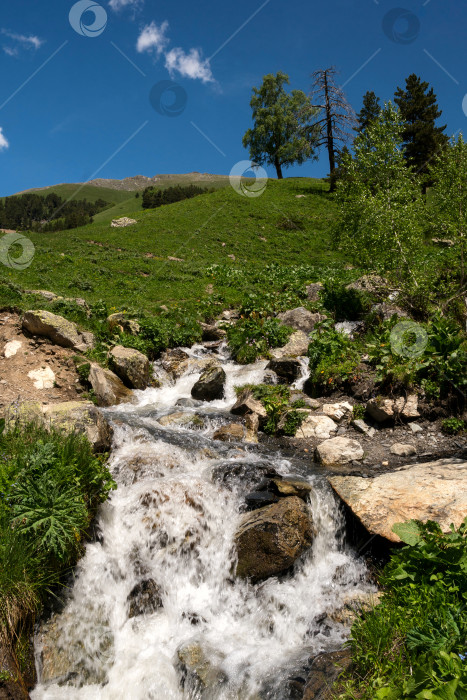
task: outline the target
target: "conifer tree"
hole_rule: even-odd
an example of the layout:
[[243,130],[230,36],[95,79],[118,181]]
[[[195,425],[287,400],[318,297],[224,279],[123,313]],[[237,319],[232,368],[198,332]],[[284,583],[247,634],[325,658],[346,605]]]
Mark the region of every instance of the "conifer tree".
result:
[[378,117],[381,111],[380,100],[373,91],[367,91],[363,98],[363,104],[362,108],[357,116],[358,124],[357,131],[360,132],[366,129],[372,121]]
[[406,80],[405,89],[398,88],[395,94],[395,102],[399,106],[401,117],[405,124],[402,134],[405,157],[408,165],[421,175],[424,189],[432,183],[429,173],[429,166],[434,157],[445,149],[448,143],[448,138],[444,133],[446,126],[437,126],[436,121],[442,113],[438,106],[436,97],[433,88],[429,88],[429,83],[421,80],[417,75],[411,74]]

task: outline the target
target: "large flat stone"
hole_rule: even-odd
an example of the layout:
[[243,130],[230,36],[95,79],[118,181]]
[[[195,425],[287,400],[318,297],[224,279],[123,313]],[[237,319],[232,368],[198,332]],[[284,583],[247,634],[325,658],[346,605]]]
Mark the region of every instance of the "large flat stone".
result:
[[428,463],[402,466],[393,472],[380,475],[373,478],[364,478],[353,476],[333,476],[328,479],[334,490],[358,518],[369,532],[383,537],[392,542],[400,542],[399,538],[392,530],[393,525],[411,519],[437,521],[445,532],[453,522],[457,528],[467,515],[467,461],[460,459],[444,459]]

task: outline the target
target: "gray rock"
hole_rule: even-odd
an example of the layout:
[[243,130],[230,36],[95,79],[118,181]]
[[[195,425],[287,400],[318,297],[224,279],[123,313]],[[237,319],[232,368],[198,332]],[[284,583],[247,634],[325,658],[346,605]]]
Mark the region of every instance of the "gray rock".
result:
[[215,365],[210,365],[202,373],[199,379],[193,387],[191,393],[193,398],[204,401],[211,401],[224,398],[224,387],[226,379],[226,374],[222,367]]
[[116,346],[110,350],[109,360],[110,366],[120,379],[130,388],[143,390],[148,386],[150,375],[150,364],[147,356],[135,349],[121,346]]
[[360,419],[356,419],[351,421],[351,425],[356,431],[369,437],[373,437],[375,433],[375,429],[367,425],[364,420]]
[[89,375],[89,381],[97,398],[99,406],[106,407],[126,402],[130,402],[134,400],[133,392],[123,384],[123,383],[114,373],[107,369],[101,367],[95,363],[92,363]]
[[363,459],[364,452],[359,442],[350,438],[340,437],[335,437],[321,443],[316,449],[316,456],[319,462],[328,467],[339,466]]
[[262,403],[254,398],[250,390],[245,389],[238,395],[237,400],[231,410],[231,414],[243,416],[249,414],[257,414],[261,422],[267,419],[267,413]]
[[161,364],[164,370],[176,377],[181,376],[182,372],[180,370],[182,364],[189,360],[189,355],[184,351],[179,348],[169,349],[163,352],[161,356]]
[[196,414],[185,412],[176,412],[160,417],[158,420],[159,424],[165,427],[175,425],[185,427],[191,429],[204,429],[206,425],[204,418]]
[[112,429],[100,410],[92,402],[82,401],[70,401],[54,404],[41,404],[37,402],[25,402],[8,408],[7,413],[8,418],[7,429],[18,421],[22,423],[38,422],[43,424],[47,427],[51,426],[68,433],[75,432],[86,435],[95,452],[106,451],[110,449],[112,437]]
[[371,399],[366,406],[366,410],[371,417],[379,423],[384,423],[388,421],[392,421],[399,416],[408,420],[421,417],[418,411],[418,399],[416,395],[409,395],[406,399],[400,396],[397,400],[379,398]]
[[409,423],[409,429],[410,429],[412,433],[416,434],[424,431],[423,430],[423,429],[419,424],[415,423]]
[[293,565],[297,558],[311,546],[315,533],[311,517],[308,508],[301,499],[295,496],[281,499],[278,503],[261,508],[243,516],[240,526],[235,538],[238,560],[236,571],[237,576],[241,578],[247,578],[254,582],[259,581],[284,572]]
[[289,384],[293,383],[297,379],[301,376],[302,367],[300,363],[296,358],[290,357],[286,357],[279,359],[271,359],[266,369],[270,369],[276,373],[280,379]]
[[78,329],[77,325],[60,316],[56,315],[44,310],[31,310],[25,312],[22,322],[23,329],[35,336],[45,337],[49,339],[54,343],[60,346],[74,349],[81,352],[85,352],[93,347],[94,343],[94,337],[92,333],[85,336]]
[[232,423],[221,427],[213,433],[213,439],[225,442],[238,442],[242,441],[245,435],[245,429],[243,425],[236,423]]
[[337,425],[329,416],[310,414],[305,419],[297,431],[296,436],[300,438],[314,438],[323,440],[325,439],[329,439],[331,435],[337,431]]
[[111,315],[107,318],[107,322],[109,326],[110,330],[120,327],[122,331],[131,335],[136,336],[140,333],[140,325],[137,321],[133,319],[129,319],[124,313],[118,312]]
[[409,457],[415,455],[417,452],[416,448],[412,445],[408,444],[396,443],[391,446],[390,451],[393,455],[404,457]]
[[314,328],[317,323],[327,318],[326,316],[318,313],[313,313],[302,307],[297,307],[297,308],[278,314],[277,318],[285,325],[301,331],[305,333],[310,333]]
[[202,341],[217,341],[224,340],[227,334],[225,330],[214,325],[204,324],[206,323],[201,323],[202,335]]
[[307,353],[310,341],[308,335],[302,331],[299,330],[292,333],[286,345],[281,348],[275,348],[270,351],[270,356],[277,360],[288,357],[294,357],[305,356]]
[[324,289],[324,285],[319,282],[317,283],[312,283],[306,287],[307,297],[309,301],[314,302],[319,301],[321,293]]

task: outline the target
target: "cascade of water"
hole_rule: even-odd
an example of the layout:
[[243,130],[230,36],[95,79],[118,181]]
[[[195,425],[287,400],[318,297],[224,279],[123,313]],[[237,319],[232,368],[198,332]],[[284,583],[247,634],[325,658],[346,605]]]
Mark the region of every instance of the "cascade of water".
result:
[[[314,487],[309,505],[318,534],[310,551],[297,562],[292,575],[255,585],[236,579],[232,574],[235,561],[234,536],[241,517],[242,496],[240,487],[229,490],[212,480],[212,471],[219,462],[269,462],[281,475],[297,471],[294,463],[263,452],[260,447],[219,443],[210,439],[220,417],[235,401],[234,385],[260,382],[266,365],[264,361],[245,368],[221,357],[227,376],[226,397],[197,409],[175,406],[179,399],[187,398],[200,373],[187,371],[178,381],[138,393],[139,404],[120,406],[108,411],[115,421],[115,435],[110,467],[120,487],[100,509],[98,523],[100,538],[86,547],[86,554],[77,566],[76,579],[63,612],[44,625],[36,640],[39,682],[32,694],[33,700],[196,700],[257,700],[275,695],[261,693],[266,683],[277,683],[319,651],[338,649],[349,633],[347,628],[332,616],[351,597],[367,589],[364,564],[344,548],[338,534],[341,527],[339,511],[319,472],[311,470],[307,477]],[[130,616],[129,594],[142,581],[151,580],[159,591],[162,605],[144,615]],[[195,430],[185,425],[161,426],[157,420],[175,410],[190,413],[203,410],[204,428]],[[194,686],[186,676],[187,657],[204,681]],[[195,361],[204,350],[197,346],[188,352]]]

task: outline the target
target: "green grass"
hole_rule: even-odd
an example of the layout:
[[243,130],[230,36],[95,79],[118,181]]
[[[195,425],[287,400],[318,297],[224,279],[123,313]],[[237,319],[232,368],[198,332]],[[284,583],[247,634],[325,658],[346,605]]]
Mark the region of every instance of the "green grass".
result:
[[[0,279],[23,287],[48,289],[65,296],[84,296],[90,304],[102,299],[108,306],[152,314],[160,304],[177,305],[207,297],[206,286],[212,285],[211,299],[228,306],[241,303],[246,294],[255,290],[270,291],[275,287],[278,293],[284,282],[271,280],[269,288],[261,274],[266,265],[323,267],[342,264],[341,256],[331,249],[329,229],[334,215],[333,201],[322,181],[298,178],[269,182],[265,192],[258,198],[241,197],[230,187],[189,200],[151,210],[138,212],[132,207],[141,200],[131,199],[131,206],[119,205],[118,215],[133,214],[139,224],[125,229],[111,229],[108,217],[113,217],[110,211],[104,212],[94,224],[67,232],[49,233],[27,233],[37,249],[33,262],[27,269],[20,271],[0,267]],[[168,256],[182,258],[183,262],[169,261]],[[218,275],[212,265],[221,266]],[[112,190],[117,196],[124,193]]]

